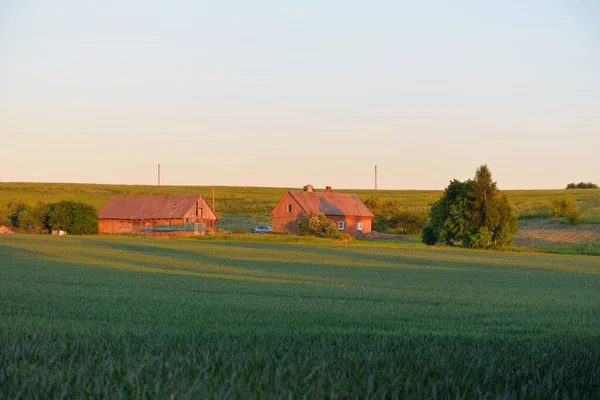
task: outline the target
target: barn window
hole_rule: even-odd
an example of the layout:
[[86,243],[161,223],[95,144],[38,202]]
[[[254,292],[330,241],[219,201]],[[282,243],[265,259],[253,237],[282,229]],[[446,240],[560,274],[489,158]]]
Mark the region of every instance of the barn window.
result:
[[357,229],[358,231],[362,231],[363,228],[362,223],[363,222],[357,222]]
[[292,205],[293,204],[289,203],[287,205],[287,211],[288,213],[292,213]]
[[339,221],[338,224],[338,230],[343,231],[345,227],[345,225],[344,221]]

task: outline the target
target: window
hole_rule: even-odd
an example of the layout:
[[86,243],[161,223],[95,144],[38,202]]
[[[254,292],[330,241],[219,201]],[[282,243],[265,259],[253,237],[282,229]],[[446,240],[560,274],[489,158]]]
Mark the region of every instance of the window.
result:
[[345,225],[344,221],[339,221],[338,224],[338,230],[340,230],[340,231],[344,230]]
[[287,205],[287,213],[292,213],[292,205],[293,204],[289,203]]
[[363,228],[362,223],[363,222],[357,222],[357,229],[358,231],[362,231]]

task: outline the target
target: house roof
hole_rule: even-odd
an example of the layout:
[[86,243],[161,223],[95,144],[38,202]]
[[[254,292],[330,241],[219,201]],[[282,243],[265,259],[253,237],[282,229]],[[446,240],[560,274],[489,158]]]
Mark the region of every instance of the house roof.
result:
[[140,196],[121,196],[113,197],[108,204],[99,211],[99,219],[160,219],[183,218],[185,215],[196,202],[201,200],[201,196],[197,195],[144,195]]
[[288,191],[289,195],[293,198],[307,214],[311,211],[316,212],[320,212],[328,216],[350,216],[373,217],[373,214],[355,194],[346,193],[324,192],[292,191]]

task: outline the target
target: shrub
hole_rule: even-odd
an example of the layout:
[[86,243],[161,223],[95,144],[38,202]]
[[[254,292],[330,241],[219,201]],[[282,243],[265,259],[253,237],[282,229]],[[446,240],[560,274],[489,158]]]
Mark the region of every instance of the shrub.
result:
[[424,217],[413,214],[406,211],[401,211],[391,216],[390,223],[389,227],[397,233],[408,234],[419,234],[424,224]]
[[75,202],[73,205],[73,224],[68,232],[75,235],[92,234],[98,234],[98,214],[96,208],[87,204],[79,202]]
[[35,206],[31,207],[26,207],[26,209],[19,213],[17,220],[18,227],[23,229],[32,228],[48,228],[48,222],[50,210],[50,205],[46,203],[41,202],[37,202]]
[[435,245],[437,241],[437,236],[434,229],[430,226],[426,226],[422,231],[421,235],[421,239],[424,244],[431,245]]
[[0,226],[12,226],[12,222],[10,218],[8,210],[5,204],[0,204]]
[[10,199],[1,207],[0,212],[0,225],[6,225],[14,227],[19,227],[18,222],[19,214],[26,210],[27,206],[23,201],[15,199]]
[[71,234],[78,235],[98,233],[98,219],[97,210],[92,206],[84,203],[68,201],[61,201],[51,205],[48,220],[48,225],[50,229],[57,230],[64,230]]
[[298,230],[301,235],[306,236],[312,236],[328,238],[334,238],[336,239],[341,237],[336,223],[330,220],[322,213],[314,213],[311,211],[308,216],[298,223]]
[[385,202],[381,202],[378,197],[370,197],[365,200],[365,204],[374,215],[372,226],[375,231],[388,233],[411,234],[418,234],[424,226],[424,216],[411,213],[405,210],[405,208],[398,200],[389,200]]
[[553,206],[551,215],[555,218],[564,218],[570,222],[571,224],[575,224],[578,219],[580,214],[579,207],[577,203],[574,199],[570,198],[562,198],[560,199],[556,199],[552,201]]

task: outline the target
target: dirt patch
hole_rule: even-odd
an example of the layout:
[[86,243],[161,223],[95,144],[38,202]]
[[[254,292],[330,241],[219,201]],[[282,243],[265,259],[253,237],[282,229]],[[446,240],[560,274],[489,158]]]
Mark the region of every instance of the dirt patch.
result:
[[549,219],[543,219],[539,220],[528,220],[520,222],[520,230],[514,237],[515,244],[518,246],[539,248],[548,247],[569,247],[580,244],[596,241],[600,241],[600,225],[596,224],[587,224],[575,225],[563,224],[558,221]]
[[14,232],[9,228],[5,226],[0,226],[0,234],[13,234]]

